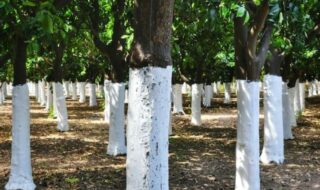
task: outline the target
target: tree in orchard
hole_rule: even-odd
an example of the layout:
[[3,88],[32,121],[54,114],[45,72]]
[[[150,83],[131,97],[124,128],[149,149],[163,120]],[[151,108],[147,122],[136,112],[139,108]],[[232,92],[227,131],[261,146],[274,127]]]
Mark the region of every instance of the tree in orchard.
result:
[[81,12],[89,14],[82,16],[86,19],[91,31],[94,44],[101,54],[106,60],[106,62],[110,62],[111,66],[111,70],[109,78],[112,82],[107,90],[108,92],[105,97],[109,101],[106,105],[106,111],[110,109],[109,132],[109,141],[107,150],[107,154],[116,156],[117,155],[126,153],[125,136],[125,117],[124,113],[125,91],[125,84],[127,77],[128,65],[126,59],[129,46],[132,42],[126,42],[126,36],[130,36],[131,31],[128,25],[129,25],[126,15],[127,13],[125,0],[117,0],[112,2],[108,2],[96,0],[92,0],[88,2],[81,2]]
[[127,189],[139,189],[143,190],[152,189],[169,189],[168,178],[168,134],[170,103],[170,96],[172,71],[171,48],[171,33],[174,0],[160,0],[156,1],[142,0],[135,1],[134,22],[134,43],[131,50],[130,61],[129,88],[128,128],[127,173]]
[[[236,157],[236,180],[235,189],[260,189],[259,168],[259,95],[260,89],[259,84],[260,72],[261,68],[265,61],[269,47],[270,38],[272,33],[272,27],[265,25],[269,11],[269,0],[264,0],[261,2],[248,2],[238,5],[236,14],[234,17],[234,29],[236,74],[237,82],[237,93],[238,97],[237,101],[238,109],[237,132]],[[264,34],[261,38],[259,34],[264,30]]]

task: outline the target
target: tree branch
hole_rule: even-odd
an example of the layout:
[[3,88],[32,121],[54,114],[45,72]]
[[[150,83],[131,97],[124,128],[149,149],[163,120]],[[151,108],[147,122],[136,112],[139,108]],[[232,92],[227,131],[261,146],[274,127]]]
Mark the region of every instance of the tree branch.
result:
[[265,30],[265,32],[261,41],[261,47],[258,54],[257,58],[259,63],[260,68],[261,68],[265,61],[267,56],[267,53],[269,49],[270,43],[270,39],[272,35],[273,26],[272,25],[268,25]]

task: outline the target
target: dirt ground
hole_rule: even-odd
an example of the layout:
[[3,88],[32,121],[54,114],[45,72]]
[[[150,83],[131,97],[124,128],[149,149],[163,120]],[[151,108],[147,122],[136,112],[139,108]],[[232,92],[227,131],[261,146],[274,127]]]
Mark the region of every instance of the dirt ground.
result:
[[[106,151],[108,136],[108,126],[104,123],[102,110],[98,107],[91,108],[86,104],[82,104],[68,99],[69,122],[71,130],[63,133],[56,131],[56,120],[48,118],[48,115],[41,106],[32,99],[31,104],[31,141],[33,177],[38,189],[65,190],[72,189],[112,190],[125,189],[125,156],[113,157],[106,155]],[[235,169],[236,108],[235,99],[231,105],[223,105],[221,97],[213,99],[213,107],[202,110],[203,125],[199,127],[190,126],[190,116],[173,116],[173,129],[174,135],[170,137],[170,189],[177,190],[187,189],[197,190],[234,189]],[[307,109],[298,122],[298,127],[294,128],[295,140],[285,141],[285,163],[280,166],[275,165],[261,166],[261,189],[299,189],[303,190],[310,189],[320,189],[320,97],[307,99]],[[0,190],[8,180],[9,174],[11,139],[11,101],[7,100],[4,106],[0,106]],[[186,101],[186,112],[190,113],[189,101]],[[261,115],[261,128],[263,123],[263,115]],[[262,149],[262,140],[260,145]]]

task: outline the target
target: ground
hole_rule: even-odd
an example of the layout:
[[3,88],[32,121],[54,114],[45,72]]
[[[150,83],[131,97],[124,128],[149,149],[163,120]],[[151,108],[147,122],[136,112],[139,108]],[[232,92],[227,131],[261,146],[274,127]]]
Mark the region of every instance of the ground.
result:
[[[31,140],[33,177],[38,189],[64,190],[69,189],[90,189],[103,190],[108,189],[112,190],[125,189],[125,156],[113,157],[106,155],[106,151],[108,136],[108,126],[104,123],[102,110],[98,107],[91,108],[86,104],[81,104],[76,101],[68,100],[69,121],[71,130],[63,133],[56,130],[56,123],[54,119],[50,119],[42,107],[32,99],[31,104]],[[170,137],[170,189],[176,190],[189,189],[197,190],[204,189],[234,189],[236,125],[236,109],[235,98],[231,105],[223,105],[221,96],[213,99],[214,107],[203,109],[203,125],[200,127],[190,126],[190,115],[173,117],[173,129],[174,135]],[[307,108],[303,116],[299,118],[298,127],[294,128],[295,140],[285,141],[285,163],[280,166],[275,165],[261,166],[261,189],[320,189],[320,115],[319,111],[320,97],[307,99]],[[0,106],[0,188],[2,189],[8,180],[9,174],[11,139],[11,103],[10,98],[4,105]],[[190,113],[189,99],[185,106],[186,113]],[[261,115],[260,125],[263,126],[263,115]],[[262,139],[260,143],[262,148]]]

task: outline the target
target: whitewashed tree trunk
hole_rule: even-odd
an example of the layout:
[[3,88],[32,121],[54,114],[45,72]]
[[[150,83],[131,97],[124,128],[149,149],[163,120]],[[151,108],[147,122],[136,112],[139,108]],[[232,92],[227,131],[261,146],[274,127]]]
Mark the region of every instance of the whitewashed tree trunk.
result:
[[213,91],[214,96],[215,95],[218,94],[217,84],[218,83],[214,82],[211,84]]
[[125,115],[124,111],[125,91],[125,84],[123,83],[112,83],[109,88],[110,112],[110,117],[109,138],[107,153],[108,155],[117,156],[117,155],[126,154],[125,135]]
[[104,117],[106,123],[110,123],[110,111],[111,113],[110,106],[110,102],[109,91],[111,83],[110,81],[106,80],[105,79],[104,84],[105,98],[105,102]]
[[299,80],[298,78],[295,84],[295,88],[294,86],[295,90],[294,103],[294,109],[296,116],[299,116],[301,113],[301,106],[300,99],[299,84]]
[[13,108],[12,127],[12,146],[10,174],[9,180],[5,187],[6,190],[15,190],[19,189],[26,190],[34,190],[36,186],[33,182],[32,173],[31,161],[30,140],[30,120],[29,97],[28,87],[25,83],[24,85],[13,86],[13,103],[12,110]]
[[89,83],[90,96],[89,97],[89,106],[92,107],[97,106],[97,102],[96,91],[96,84],[92,83]]
[[300,104],[300,108],[301,112],[304,112],[305,108],[305,83],[299,83],[299,92]]
[[[291,122],[292,119],[290,115],[294,113],[291,106],[290,107],[291,101],[290,103],[290,98],[288,90],[287,82],[283,82],[283,86],[282,90],[283,90],[282,96],[283,102],[283,135],[285,140],[292,139],[293,139],[292,131]],[[293,114],[292,116],[295,121],[295,117]]]
[[272,162],[278,164],[282,164],[284,160],[284,148],[283,125],[283,117],[282,104],[283,106],[282,97],[282,77],[277,76],[273,75],[265,75],[264,78],[264,143],[261,156],[260,157],[260,161],[264,164],[268,164]]
[[308,97],[312,97],[313,90],[312,86],[312,82],[308,82]]
[[77,87],[76,82],[72,82],[72,100],[77,100]]
[[63,83],[65,91],[65,96],[68,97],[70,96],[70,90],[69,86],[70,82],[68,81],[64,81]]
[[290,110],[289,108],[290,114],[289,113],[290,118],[290,123],[291,127],[296,127],[297,125],[295,113],[294,108],[294,100],[296,92],[296,90],[293,86],[293,88],[289,88],[288,90],[289,96],[289,102]]
[[79,82],[78,85],[79,83],[78,89],[79,87],[79,92],[80,96],[79,101],[81,103],[85,103],[86,99],[86,96],[85,91],[86,93],[85,84],[87,83],[83,82]]
[[12,95],[12,83],[8,83],[7,86],[7,91],[6,89],[7,92],[8,97],[10,95]]
[[50,107],[53,106],[53,94],[52,89],[53,91],[52,84],[49,82],[47,82],[47,92],[46,90],[47,94],[47,99],[46,103],[47,102],[45,110],[48,112],[50,111]]
[[313,81],[312,82],[312,96],[316,96],[317,94],[317,89],[316,80],[315,80]]
[[5,99],[8,95],[7,86],[8,86],[6,81],[5,83],[4,81],[2,88],[3,88],[4,98]]
[[237,87],[238,95],[237,102],[238,108],[237,131],[236,158],[236,177],[235,190],[260,190],[259,161],[259,93],[260,91],[259,86],[259,82],[249,82],[245,80],[237,80]]
[[56,105],[55,108],[56,108],[57,120],[58,124],[57,129],[60,131],[68,131],[69,129],[68,120],[68,116],[66,103],[64,94],[63,85],[59,82],[55,82],[57,83],[52,83],[54,84],[53,88],[55,97],[54,100]]
[[129,79],[129,98],[128,121],[128,129],[127,178],[127,190],[156,190],[161,189],[165,190],[169,189],[168,178],[168,132],[170,105],[171,78],[172,72],[172,67],[168,66],[167,68],[149,67],[138,69],[131,69]]
[[225,91],[224,96],[225,94],[224,103],[231,103],[231,83],[227,82],[229,83],[224,83]]
[[41,86],[41,106],[46,106],[47,99],[46,96],[46,91],[45,86],[46,82],[43,80],[40,82]]
[[211,105],[211,100],[213,96],[213,90],[211,85],[206,85],[204,90],[203,105],[206,107],[210,107]]
[[174,84],[172,87],[173,103],[173,113],[181,114],[185,114],[183,108],[182,90],[182,86],[184,85],[178,84]]
[[197,126],[201,126],[201,100],[202,88],[203,84],[193,84],[192,87],[192,94],[191,111],[191,124]]
[[4,96],[3,89],[1,86],[0,91],[0,105],[3,105],[4,103]]
[[129,92],[126,88],[125,93],[125,103],[128,103],[129,101]]
[[320,93],[320,82],[317,80],[316,84],[317,82],[317,95],[319,95]]
[[39,89],[38,82],[35,82],[34,85],[34,90],[36,101],[38,101],[39,95]]
[[188,86],[186,82],[185,81],[182,85],[182,94],[188,94]]

